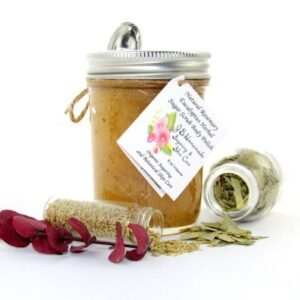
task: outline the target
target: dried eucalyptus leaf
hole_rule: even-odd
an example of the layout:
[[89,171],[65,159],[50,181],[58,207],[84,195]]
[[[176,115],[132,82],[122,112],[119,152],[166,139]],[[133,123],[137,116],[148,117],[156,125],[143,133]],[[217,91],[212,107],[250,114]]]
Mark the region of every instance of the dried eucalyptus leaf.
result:
[[252,239],[257,240],[269,238],[266,236],[251,236]]
[[224,217],[221,228],[224,232],[232,233],[230,234],[241,236],[245,236],[252,233],[251,232],[251,231],[239,228],[231,219],[228,215],[224,215]]
[[226,242],[230,243],[235,242],[235,239],[234,239],[229,235],[225,233],[220,233],[222,234],[218,234],[217,237],[219,239]]
[[242,194],[242,186],[239,180],[233,177],[231,177],[231,185],[233,186],[234,190],[234,196],[236,204],[236,209],[240,209],[245,205],[244,200]]
[[220,247],[229,245],[231,244],[218,239],[216,239],[212,241],[208,246],[209,247]]
[[196,239],[199,241],[213,241],[219,233],[217,232],[201,232],[198,238]]
[[202,228],[200,230],[208,232],[221,232],[219,229],[211,227],[205,226],[207,225],[203,225],[199,227]]
[[213,240],[209,245],[209,247],[215,247],[221,244],[221,240],[217,239]]
[[194,226],[190,228],[189,227],[186,231],[185,229],[185,232],[195,232],[202,231],[206,230],[203,225],[199,225],[201,226]]
[[235,210],[239,210],[245,206],[248,200],[248,196],[249,192],[248,188],[245,182],[242,178],[237,175],[230,173],[226,173],[221,175],[215,183],[214,187],[214,191],[215,197],[218,202],[226,211]]
[[185,232],[187,233],[183,233],[180,237],[180,240],[190,240],[197,239],[201,236],[202,232]]
[[204,223],[201,225],[192,227],[183,232],[177,241],[172,240],[166,241],[162,241],[154,240],[151,250],[154,254],[176,255],[197,250],[201,244],[206,244],[210,247],[221,247],[234,244],[248,246],[254,244],[259,239],[266,238],[261,236],[252,236],[251,231],[239,228],[226,214],[221,222],[209,223]]
[[215,195],[218,199],[222,197],[222,191],[221,184],[218,182],[215,187],[214,194],[215,192]]
[[215,230],[217,229],[218,230],[222,230],[222,223],[218,222],[212,223],[205,223],[207,222],[203,223],[204,226]]
[[234,241],[238,242],[237,243],[237,244],[244,245],[251,245],[255,243],[255,240],[250,238],[243,238],[233,237]]

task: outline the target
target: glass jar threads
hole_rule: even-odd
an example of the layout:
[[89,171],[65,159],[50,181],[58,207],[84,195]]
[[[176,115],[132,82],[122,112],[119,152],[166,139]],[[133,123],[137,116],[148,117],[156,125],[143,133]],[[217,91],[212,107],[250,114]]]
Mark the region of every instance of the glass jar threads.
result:
[[246,221],[256,219],[268,213],[274,205],[277,199],[279,191],[281,178],[278,165],[271,156],[247,149],[242,149],[234,155],[225,158],[216,163],[211,169],[209,174],[206,179],[204,186],[204,198],[207,205],[214,213],[220,216],[227,214],[234,220],[241,220]]

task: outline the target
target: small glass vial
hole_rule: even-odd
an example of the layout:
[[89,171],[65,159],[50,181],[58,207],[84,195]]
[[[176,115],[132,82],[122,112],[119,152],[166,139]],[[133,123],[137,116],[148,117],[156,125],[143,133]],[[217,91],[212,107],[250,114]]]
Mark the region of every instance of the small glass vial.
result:
[[216,163],[211,169],[209,174],[206,179],[204,186],[204,199],[209,209],[219,216],[226,214],[232,219],[236,221],[251,221],[263,216],[269,212],[274,205],[278,197],[281,179],[279,166],[271,156],[247,149],[241,149],[234,155],[225,158]]
[[125,231],[127,226],[130,223],[138,224],[144,227],[151,233],[157,235],[162,235],[164,222],[162,213],[158,210],[150,207],[139,207],[136,205],[123,205],[109,201],[102,200],[80,201],[63,198],[53,197],[48,200],[48,201],[44,209],[44,219],[45,219],[52,223],[58,223],[67,226],[67,222],[71,217],[75,217],[85,224],[92,234],[102,238],[114,238],[116,230],[115,222],[120,222]]

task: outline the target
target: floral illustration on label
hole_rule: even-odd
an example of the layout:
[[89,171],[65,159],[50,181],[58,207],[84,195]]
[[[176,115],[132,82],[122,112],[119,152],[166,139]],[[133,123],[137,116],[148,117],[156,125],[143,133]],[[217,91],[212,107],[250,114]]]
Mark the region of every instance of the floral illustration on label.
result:
[[171,156],[173,151],[173,147],[170,141],[171,136],[170,132],[174,130],[176,121],[176,112],[171,112],[162,117],[158,113],[154,116],[152,121],[148,127],[148,134],[147,143],[154,143],[153,152],[158,154],[158,151],[162,151],[167,155]]

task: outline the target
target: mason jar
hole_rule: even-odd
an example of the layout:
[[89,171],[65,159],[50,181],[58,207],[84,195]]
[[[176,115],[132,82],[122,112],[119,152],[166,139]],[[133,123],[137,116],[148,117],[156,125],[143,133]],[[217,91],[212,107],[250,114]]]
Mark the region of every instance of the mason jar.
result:
[[[119,26],[112,36],[107,51],[87,54],[87,89],[77,96],[68,107],[66,111],[73,122],[79,122],[89,109],[90,114],[93,162],[94,199],[105,199],[122,203],[133,203],[143,207],[151,207],[162,212],[164,219],[164,234],[175,233],[194,224],[196,221],[200,211],[202,188],[202,169],[198,172],[175,201],[166,195],[161,198],[119,147],[117,141],[121,136],[152,101],[171,80],[183,75],[186,80],[202,98],[209,81],[208,64],[210,54],[206,52],[168,51],[141,51],[141,36],[137,26],[129,22],[125,22]],[[73,110],[75,104],[88,93],[89,100],[80,114],[76,117]]]
[[121,136],[170,80],[180,75],[184,75],[187,82],[203,97],[205,89],[209,81],[208,66],[209,53],[201,52],[185,52],[125,50],[121,51],[107,51],[88,55],[88,65],[87,80],[90,105],[90,114],[92,141],[94,180],[94,198],[100,199],[116,200],[120,202],[134,202],[141,206],[149,206],[160,210],[164,217],[165,232],[174,233],[185,227],[194,224],[199,214],[202,188],[202,169],[198,172],[179,197],[174,201],[167,195],[161,198],[123,152],[116,142]]

